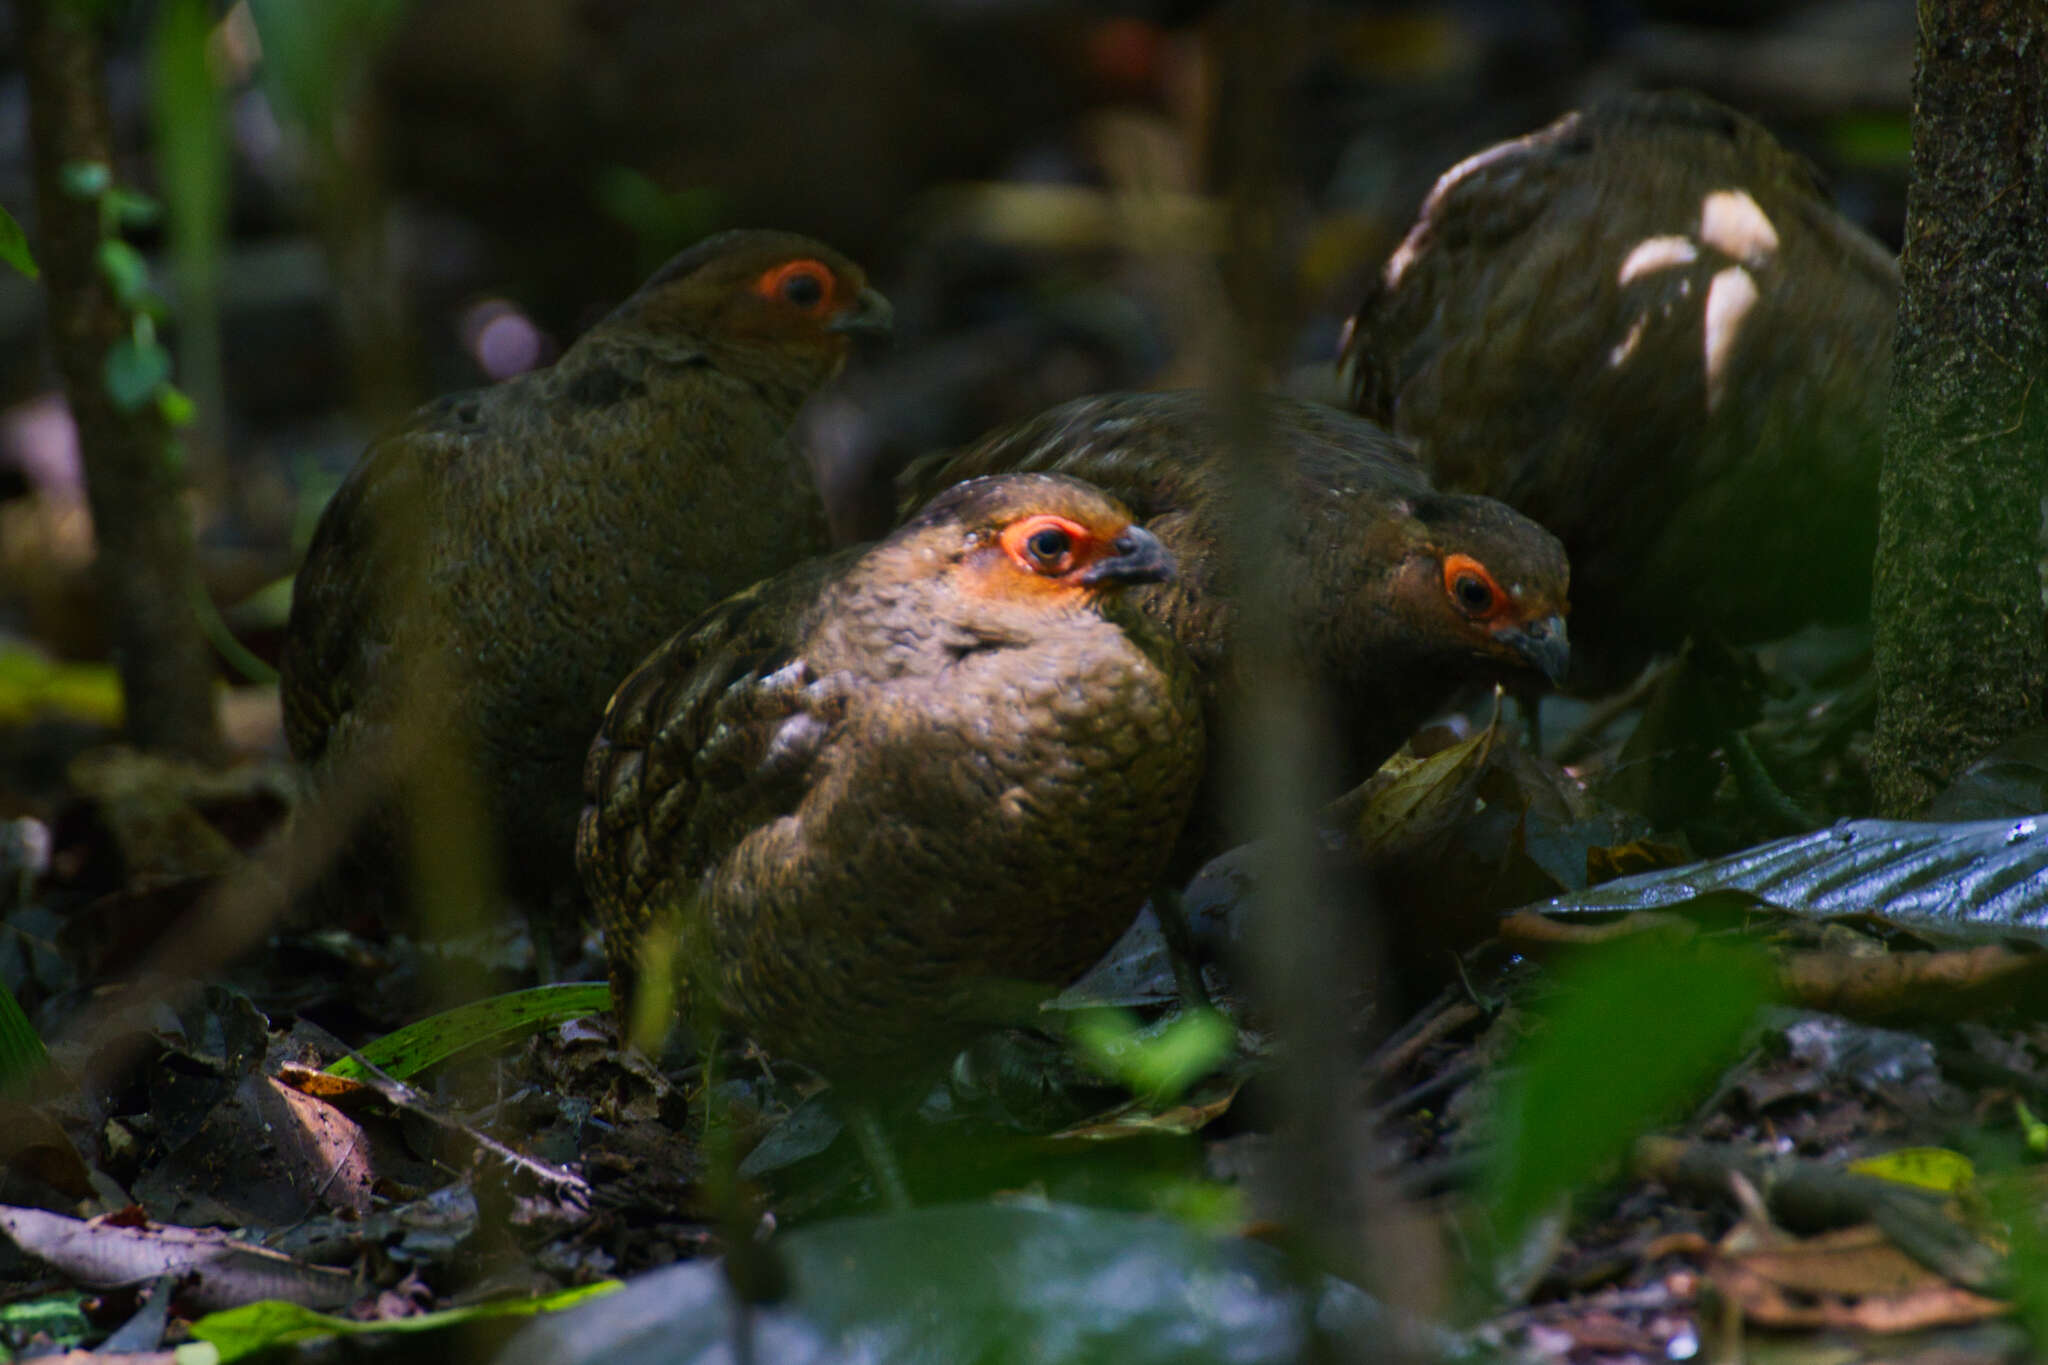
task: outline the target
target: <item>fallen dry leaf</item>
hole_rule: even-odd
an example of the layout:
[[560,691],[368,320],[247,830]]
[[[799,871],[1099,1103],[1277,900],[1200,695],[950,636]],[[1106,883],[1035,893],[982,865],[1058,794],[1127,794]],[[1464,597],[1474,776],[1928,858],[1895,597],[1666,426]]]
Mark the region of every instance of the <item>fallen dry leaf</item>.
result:
[[1904,1254],[1875,1225],[1863,1225],[1714,1258],[1706,1270],[1711,1283],[1754,1324],[1782,1328],[1831,1328],[1890,1333],[1977,1322],[2009,1312],[2010,1305],[1951,1284]]
[[361,1288],[349,1272],[309,1265],[211,1229],[196,1229],[153,1224],[140,1228],[118,1226],[106,1220],[85,1221],[36,1209],[0,1205],[0,1228],[22,1248],[84,1287],[103,1290],[143,1285],[167,1273],[184,1276],[181,1296],[202,1312],[275,1297],[315,1308],[340,1307],[357,1296]]

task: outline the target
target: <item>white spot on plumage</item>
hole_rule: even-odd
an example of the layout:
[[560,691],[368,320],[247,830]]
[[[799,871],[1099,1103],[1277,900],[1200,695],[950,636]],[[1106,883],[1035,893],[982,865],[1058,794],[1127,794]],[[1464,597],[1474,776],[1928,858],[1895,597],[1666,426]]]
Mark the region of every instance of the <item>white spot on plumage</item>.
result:
[[1740,266],[1730,266],[1718,272],[1711,282],[1704,312],[1703,345],[1708,411],[1713,412],[1723,396],[1726,372],[1742,322],[1758,298],[1757,285],[1746,269]]
[[1705,244],[1755,269],[1764,265],[1779,248],[1779,240],[1771,221],[1748,193],[1740,189],[1713,191],[1702,200],[1699,239]]
[[1617,282],[1624,287],[1641,276],[1690,264],[1697,259],[1698,253],[1693,241],[1681,236],[1657,236],[1644,239],[1631,250],[1619,269]]
[[1610,350],[1609,363],[1610,368],[1618,368],[1626,362],[1640,341],[1647,323],[1647,313],[1636,317],[1622,341]]

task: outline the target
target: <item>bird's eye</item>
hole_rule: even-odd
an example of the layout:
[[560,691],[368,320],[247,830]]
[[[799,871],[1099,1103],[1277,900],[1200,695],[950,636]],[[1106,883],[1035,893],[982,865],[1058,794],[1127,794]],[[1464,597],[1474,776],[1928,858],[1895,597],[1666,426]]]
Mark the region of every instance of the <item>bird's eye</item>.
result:
[[785,300],[802,309],[814,308],[823,300],[825,293],[824,285],[815,275],[808,273],[792,274],[781,285],[781,294]]
[[1072,550],[1072,540],[1067,532],[1057,527],[1047,527],[1033,533],[1026,542],[1027,551],[1035,559],[1048,565],[1055,564]]
[[804,259],[784,263],[764,273],[758,280],[755,287],[762,296],[789,304],[802,312],[815,314],[822,310],[832,295],[833,278],[828,268],[818,260]]
[[1454,584],[1454,592],[1461,607],[1473,615],[1485,615],[1494,605],[1494,590],[1484,579],[1475,574],[1459,575]]
[[1014,567],[1036,577],[1061,580],[1077,567],[1077,563],[1093,543],[1090,531],[1080,524],[1056,513],[1041,512],[1019,517],[1005,526],[1000,533],[1000,545]]

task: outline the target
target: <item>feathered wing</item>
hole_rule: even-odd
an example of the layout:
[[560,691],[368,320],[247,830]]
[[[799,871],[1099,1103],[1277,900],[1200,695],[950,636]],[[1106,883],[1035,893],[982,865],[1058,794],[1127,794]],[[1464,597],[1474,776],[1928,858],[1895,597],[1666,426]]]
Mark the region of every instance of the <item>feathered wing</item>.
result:
[[689,909],[699,881],[747,831],[794,812],[813,779],[814,762],[844,705],[834,680],[819,677],[797,651],[823,592],[866,547],[853,548],[806,563],[735,595],[700,616],[654,651],[615,691],[585,767],[586,805],[577,836],[577,864],[605,937],[616,986],[633,982],[640,945],[665,914],[690,933]]
[[[377,438],[338,487],[317,526],[295,580],[293,604],[281,665],[284,724],[291,753],[304,765],[331,759],[330,748],[360,729],[389,724],[393,717],[357,715],[370,689],[367,684],[398,637],[405,606],[398,594],[421,591],[430,560],[427,538],[440,498],[445,470],[468,457],[478,437],[490,435],[480,415],[487,401],[483,390],[449,395],[420,409],[408,421]],[[385,704],[392,704],[396,689],[386,689]]]

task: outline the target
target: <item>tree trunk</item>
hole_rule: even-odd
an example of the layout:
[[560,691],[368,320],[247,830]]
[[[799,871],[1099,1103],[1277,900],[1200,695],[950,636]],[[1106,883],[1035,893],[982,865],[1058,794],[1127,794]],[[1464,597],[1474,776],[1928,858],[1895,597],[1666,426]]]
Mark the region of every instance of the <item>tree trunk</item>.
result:
[[2048,16],[2040,7],[1922,0],[1913,114],[1913,178],[1908,200],[1901,317],[1894,348],[1890,421],[1883,472],[1874,604],[1880,699],[1872,772],[1878,804],[1889,815],[1915,813],[1964,764],[2041,717],[2048,662],[2039,561],[2043,494],[2048,491],[2048,383],[2035,402],[2035,383],[2048,374]]
[[139,746],[206,760],[218,759],[223,749],[215,705],[212,660],[188,596],[197,580],[191,527],[181,497],[183,482],[169,459],[171,433],[152,403],[132,414],[115,407],[102,378],[107,351],[131,325],[98,270],[99,216],[97,204],[65,191],[61,170],[71,162],[114,164],[100,37],[85,6],[66,0],[23,0],[16,11],[27,70],[40,237],[38,253],[48,287],[48,312],[55,353],[78,430],[97,547],[95,573],[124,692],[127,735]]

